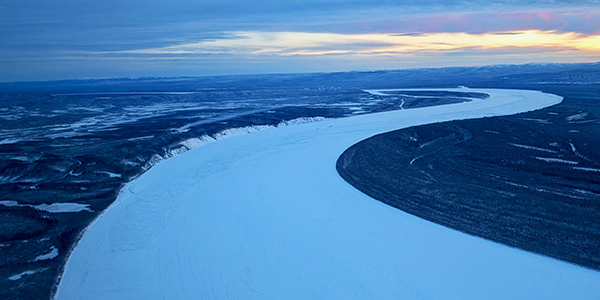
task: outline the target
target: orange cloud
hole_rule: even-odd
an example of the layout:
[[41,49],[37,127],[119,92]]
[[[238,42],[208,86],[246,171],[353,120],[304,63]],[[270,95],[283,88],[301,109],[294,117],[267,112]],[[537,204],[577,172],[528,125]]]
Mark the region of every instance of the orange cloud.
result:
[[228,38],[157,48],[117,52],[122,54],[126,53],[133,54],[160,55],[164,56],[173,55],[216,54],[221,53],[263,56],[320,55],[352,54],[369,55],[402,55],[421,52],[430,52],[485,51],[489,50],[500,51],[504,49],[531,51],[542,49],[549,51],[553,49],[560,50],[583,51],[600,55],[600,35],[586,35],[570,32],[563,33],[554,31],[528,30],[524,31],[474,34],[470,33],[434,33],[414,35],[388,34],[347,34],[325,33],[291,32],[235,32]]

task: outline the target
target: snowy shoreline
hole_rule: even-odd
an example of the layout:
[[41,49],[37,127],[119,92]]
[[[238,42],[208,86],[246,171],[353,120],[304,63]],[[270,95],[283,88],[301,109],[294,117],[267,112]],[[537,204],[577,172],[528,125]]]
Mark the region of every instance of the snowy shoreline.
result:
[[340,154],[352,144],[381,132],[433,122],[509,114],[538,109],[559,103],[561,97],[529,91],[489,90],[468,90],[491,93],[493,98],[465,103],[366,115],[257,132],[209,144],[158,164],[123,188],[117,200],[91,224],[69,257],[57,294],[56,299],[157,298],[290,298],[406,298],[445,299],[518,298],[595,299],[600,293],[600,273],[465,235],[414,217],[370,199],[347,184],[335,173],[335,163]]

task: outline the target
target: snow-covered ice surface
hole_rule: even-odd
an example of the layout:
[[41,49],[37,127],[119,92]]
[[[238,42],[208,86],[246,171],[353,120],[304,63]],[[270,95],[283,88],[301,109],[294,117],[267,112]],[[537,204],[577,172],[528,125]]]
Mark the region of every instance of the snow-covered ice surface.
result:
[[46,260],[54,258],[59,255],[58,249],[53,246],[52,245],[50,252],[47,253],[36,257],[34,260],[35,261]]
[[0,200],[0,205],[11,207],[27,206],[43,211],[54,213],[76,212],[85,211],[91,211],[89,204],[71,203],[56,203],[35,205],[25,204],[20,204],[16,201],[12,200]]
[[472,90],[491,94],[492,98],[463,103],[358,116],[254,132],[208,144],[158,164],[123,189],[117,201],[90,226],[68,260],[56,297],[60,299],[600,299],[600,273],[467,235],[420,219],[372,199],[347,184],[336,174],[335,163],[340,154],[352,144],[378,133],[426,123],[515,113],[537,109],[559,103],[562,97],[531,91],[499,90]]
[[31,275],[37,273],[34,271],[24,271],[24,272],[8,277],[8,280],[14,281],[16,280],[20,280],[23,276],[27,275]]
[[[294,119],[280,122],[277,126],[267,125],[257,125],[233,128],[226,129],[215,134],[214,137],[204,135],[198,138],[192,138],[181,142],[174,148],[168,151],[164,157],[156,154],[151,158],[148,164],[148,168],[174,156],[180,155],[188,151],[216,141],[233,137],[259,131],[280,127],[310,123],[326,120],[324,117],[302,117]],[[120,174],[116,174],[107,172],[100,172],[105,173],[114,174],[109,177],[120,177]]]

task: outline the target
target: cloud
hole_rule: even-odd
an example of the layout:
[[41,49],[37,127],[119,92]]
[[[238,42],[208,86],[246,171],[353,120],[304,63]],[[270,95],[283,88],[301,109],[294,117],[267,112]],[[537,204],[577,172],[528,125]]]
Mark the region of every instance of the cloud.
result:
[[[112,54],[129,54],[160,55],[166,58],[170,55],[179,56],[183,54],[190,55],[209,54],[265,55],[274,56],[336,54],[387,55],[426,52],[461,51],[465,49],[496,49],[500,50],[505,48],[538,49],[567,49],[581,51],[598,51],[600,56],[600,35],[589,36],[571,32],[564,33],[553,31],[528,30],[524,31],[473,34],[464,32],[454,33],[443,32],[415,35],[377,34],[351,34],[292,32],[232,32],[227,38],[203,41],[166,47],[114,52]],[[106,55],[111,52],[101,52]]]
[[[131,67],[146,71],[149,60],[157,66],[156,76],[169,61],[183,62],[174,66],[187,71],[183,61],[192,59],[197,66],[204,59],[211,59],[200,65],[222,65],[211,70],[241,70],[228,64],[244,65],[243,60],[253,66],[248,72],[255,71],[257,62],[277,67],[263,70],[286,70],[294,72],[304,65],[322,66],[324,71],[331,69],[326,62],[336,58],[357,61],[361,58],[366,66],[372,58],[386,56],[414,56],[416,65],[423,52],[438,55],[444,51],[456,53],[488,49],[493,39],[508,43],[503,49],[514,46],[520,49],[559,49],[545,41],[543,46],[526,46],[513,43],[523,33],[544,32],[535,38],[552,37],[573,51],[596,53],[591,48],[596,41],[583,38],[600,35],[600,0],[575,1],[509,0],[494,1],[434,0],[315,0],[293,1],[252,0],[128,0],[110,1],[88,0],[2,0],[0,4],[0,80],[20,77],[22,73],[42,79],[52,72],[51,65],[64,74],[81,74],[69,71],[76,63],[98,67],[97,61],[121,60],[131,62]],[[114,76],[128,74],[136,70],[123,70],[124,66],[107,63],[99,67],[109,73],[113,68]],[[487,45],[477,44],[473,39],[482,39]],[[577,38],[567,39],[563,34],[571,34]],[[303,64],[294,62],[302,57]],[[328,60],[321,60],[318,56],[326,56]],[[420,61],[425,65],[431,61]]]

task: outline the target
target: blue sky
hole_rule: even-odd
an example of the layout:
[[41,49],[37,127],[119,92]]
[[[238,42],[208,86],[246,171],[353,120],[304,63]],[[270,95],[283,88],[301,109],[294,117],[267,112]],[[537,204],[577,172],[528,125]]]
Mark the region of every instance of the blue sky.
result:
[[297,72],[316,72],[433,67],[539,62],[592,62],[600,60],[600,1],[482,1],[456,1],[426,0],[416,1],[364,0],[247,1],[239,0],[180,1],[96,0],[2,0],[0,4],[0,81],[65,79],[70,78],[208,75]]

